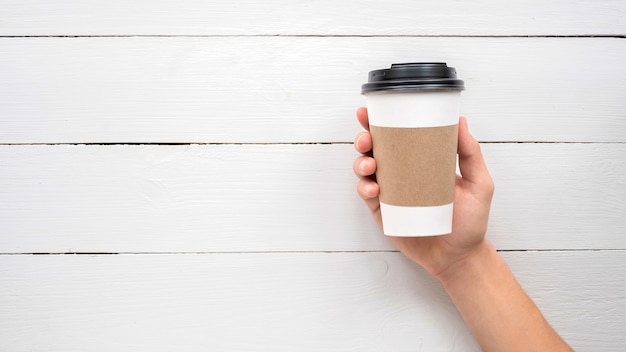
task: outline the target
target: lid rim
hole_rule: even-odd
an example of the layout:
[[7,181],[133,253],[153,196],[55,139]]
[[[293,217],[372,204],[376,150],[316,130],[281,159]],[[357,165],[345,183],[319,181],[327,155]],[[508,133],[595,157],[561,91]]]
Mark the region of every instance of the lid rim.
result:
[[374,92],[374,91],[397,90],[451,90],[462,91],[466,88],[457,86],[439,85],[426,85],[428,86],[420,85],[408,85],[406,86],[392,86],[372,88],[363,88],[362,93]]
[[465,89],[463,80],[457,79],[456,70],[452,67],[448,67],[446,63],[442,63],[425,62],[423,63],[414,63],[392,64],[391,68],[374,70],[369,72],[368,79],[368,83],[361,85],[361,94],[377,91],[392,90],[456,90],[461,91]]
[[443,89],[448,90],[456,90],[461,91],[465,90],[464,83],[462,80],[456,80],[453,82],[409,82],[399,83],[387,82],[383,83],[379,82],[373,84],[369,83],[363,85],[361,90],[362,94],[375,91],[392,90],[439,90]]

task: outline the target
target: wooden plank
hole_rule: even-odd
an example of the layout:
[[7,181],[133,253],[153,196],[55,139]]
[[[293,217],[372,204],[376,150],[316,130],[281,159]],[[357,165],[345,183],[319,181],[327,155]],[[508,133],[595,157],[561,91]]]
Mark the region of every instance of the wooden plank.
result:
[[[620,283],[626,281],[626,270],[622,268],[626,258],[625,251],[592,251],[588,252],[515,252],[501,253],[524,288],[542,311],[546,318],[572,347],[577,351],[593,350],[612,351],[620,351],[624,345],[624,338],[620,332],[624,326],[626,287]],[[582,311],[584,305],[588,305],[590,314]]]
[[[478,351],[476,344],[440,285],[399,253],[249,253],[245,254],[178,255],[107,255],[101,256],[45,255],[41,256],[1,255],[0,263],[0,349],[10,351],[36,350],[57,351],[109,351],[113,350],[178,351],[216,350],[241,351],[324,351]],[[580,252],[534,252],[502,253],[520,281],[554,327],[577,350],[619,351],[626,343],[626,336],[621,333],[626,322],[626,284],[625,251],[584,251]]]
[[379,1],[369,0],[356,3],[331,1],[279,0],[260,2],[252,0],[222,1],[189,0],[182,3],[178,1],[129,1],[115,0],[101,2],[93,0],[80,2],[68,0],[46,3],[35,1],[5,1],[0,3],[0,35],[311,35],[564,35],[626,34],[626,26],[623,20],[626,7],[622,1],[563,0],[544,2],[482,0],[469,2],[422,1],[418,3],[399,0]]
[[[351,145],[268,145],[98,146],[92,145],[0,146],[0,253],[65,252],[199,252],[387,250],[392,248],[376,227],[355,191],[356,178],[352,172],[352,163],[357,154]],[[497,186],[493,205],[489,235],[499,249],[626,249],[626,184],[623,176],[626,172],[626,144],[483,144],[483,151]]]
[[[623,176],[626,171],[626,144],[611,145],[601,144],[528,144],[524,145],[506,144],[489,144],[482,147],[491,173],[497,186],[492,207],[489,234],[495,244],[501,248],[560,249],[589,248],[587,249],[626,249],[626,241],[615,240],[626,232],[626,181]],[[600,234],[607,230],[609,235]]]
[[202,142],[351,142],[358,126],[354,118],[354,110],[365,103],[360,91],[369,70],[388,66],[391,62],[414,61],[449,61],[466,81],[462,112],[471,118],[473,131],[483,141],[533,141],[626,142],[626,114],[626,66],[620,61],[626,54],[626,40],[606,38],[300,38],[286,37],[206,38],[134,38],[3,38],[0,43],[0,143]]

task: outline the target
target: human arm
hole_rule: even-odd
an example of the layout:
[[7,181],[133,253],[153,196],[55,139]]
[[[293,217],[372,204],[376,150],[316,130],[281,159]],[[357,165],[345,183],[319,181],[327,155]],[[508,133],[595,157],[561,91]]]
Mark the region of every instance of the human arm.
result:
[[[523,290],[504,261],[485,237],[494,185],[486,167],[479,144],[469,133],[466,119],[460,118],[458,148],[460,174],[456,179],[452,234],[428,237],[389,237],[392,243],[404,254],[440,281],[459,311],[474,336],[485,351],[572,351],[569,347],[550,326],[534,303]],[[366,108],[357,110],[357,118],[366,131],[358,134],[355,140],[355,147],[362,155],[354,161],[354,171],[360,179],[356,189],[367,205],[378,225],[382,225],[378,196],[379,188],[372,176],[376,169],[376,162],[370,155],[372,145]]]

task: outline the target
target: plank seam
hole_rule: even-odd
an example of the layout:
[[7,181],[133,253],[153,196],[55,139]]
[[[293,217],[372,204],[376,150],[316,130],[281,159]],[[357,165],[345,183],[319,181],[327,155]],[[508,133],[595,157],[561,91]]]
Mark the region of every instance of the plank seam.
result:
[[396,37],[413,38],[613,38],[622,39],[626,38],[626,34],[583,34],[561,35],[526,35],[522,34],[516,35],[465,35],[461,34],[431,35],[395,34],[301,34],[222,34],[200,35],[176,35],[154,34],[137,34],[115,35],[106,34],[98,35],[82,35],[60,34],[52,35],[0,35],[0,38],[104,38],[215,38],[262,37],[282,37],[305,38],[392,38]]
[[[218,145],[235,146],[258,145],[353,145],[353,142],[73,142],[69,143],[0,143],[0,146],[145,146],[207,146]],[[478,141],[482,144],[626,144],[626,140],[617,142],[611,141],[592,142],[586,141],[532,141]]]
[[176,146],[208,145],[324,145],[339,144],[350,145],[354,142],[203,142],[127,142],[73,142],[69,143],[0,143],[0,146],[53,146],[57,145],[78,146],[107,146],[126,145],[130,146],[153,145]]
[[[58,256],[68,255],[79,256],[83,255],[90,256],[127,255],[221,255],[244,254],[344,254],[375,253],[401,253],[397,250],[333,250],[329,251],[218,251],[182,252],[38,252],[0,253],[0,256],[28,256],[26,255],[39,256],[45,255]],[[602,249],[593,248],[589,249],[512,249],[496,250],[501,253],[520,252],[615,252],[626,251],[626,249],[618,248]]]

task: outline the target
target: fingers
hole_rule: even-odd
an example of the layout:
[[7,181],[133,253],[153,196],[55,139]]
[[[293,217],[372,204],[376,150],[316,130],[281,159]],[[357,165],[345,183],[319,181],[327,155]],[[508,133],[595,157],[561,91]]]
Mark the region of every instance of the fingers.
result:
[[372,175],[374,175],[376,170],[376,161],[371,157],[363,155],[356,158],[353,164],[353,171],[360,179],[357,185],[357,192],[359,195],[365,202],[371,211],[375,211],[379,206],[378,198],[379,190],[379,186],[374,180]]
[[376,170],[376,163],[374,159],[370,157],[366,156],[361,156],[356,158],[353,164],[353,169],[355,174],[360,178],[364,177],[368,177],[374,174]]
[[379,187],[377,183],[370,179],[362,178],[357,184],[357,192],[361,198],[365,200],[378,198],[379,193]]
[[357,109],[356,116],[357,114],[357,119],[361,125],[364,129],[369,130],[369,126],[368,113],[366,108],[364,107],[359,107],[361,108]]
[[379,194],[379,188],[378,184],[373,181],[369,179],[362,179],[357,185],[357,192],[364,202],[370,211],[375,217],[380,216],[379,209],[380,211],[380,204],[378,196]]
[[[356,135],[354,143],[355,149],[360,153],[364,155],[357,158],[352,166],[355,173],[360,179],[357,185],[357,192],[372,213],[376,214],[380,207],[378,196],[380,191],[379,186],[375,181],[373,176],[376,170],[376,161],[371,157],[372,143],[370,132],[362,132]],[[369,122],[367,108],[361,107],[356,111],[357,119],[361,125],[365,130],[369,131]]]
[[459,166],[463,179],[472,183],[492,183],[492,181],[484,161],[480,146],[474,137],[470,133],[468,127],[466,117],[461,117],[459,121],[459,135],[458,144]]
[[362,198],[369,209],[374,214],[377,212],[380,206],[378,196],[380,191],[379,186],[371,177],[375,172],[376,166],[375,160],[372,157],[362,156],[356,159],[353,165],[354,172],[360,179],[357,185],[357,193]]
[[361,132],[359,133],[358,133],[354,141],[354,146],[357,151],[362,154],[370,154],[372,147],[372,143],[371,136],[369,132]]
[[380,204],[378,196],[379,194],[379,186],[373,181],[366,179],[362,179],[357,185],[357,192],[375,218],[380,216]]

